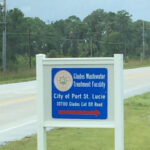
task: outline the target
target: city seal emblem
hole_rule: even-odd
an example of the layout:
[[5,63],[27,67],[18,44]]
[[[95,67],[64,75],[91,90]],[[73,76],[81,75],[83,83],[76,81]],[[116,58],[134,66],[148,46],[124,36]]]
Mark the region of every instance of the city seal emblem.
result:
[[60,70],[62,71],[57,72],[54,78],[54,82],[55,86],[58,90],[63,92],[67,91],[72,87],[73,81],[72,75],[67,71],[65,70]]

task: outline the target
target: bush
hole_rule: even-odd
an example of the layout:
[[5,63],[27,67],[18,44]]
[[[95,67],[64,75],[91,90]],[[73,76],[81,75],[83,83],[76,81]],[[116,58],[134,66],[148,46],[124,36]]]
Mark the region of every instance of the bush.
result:
[[48,56],[46,57],[54,58],[59,57],[59,55],[57,51],[55,50],[50,50],[46,55]]

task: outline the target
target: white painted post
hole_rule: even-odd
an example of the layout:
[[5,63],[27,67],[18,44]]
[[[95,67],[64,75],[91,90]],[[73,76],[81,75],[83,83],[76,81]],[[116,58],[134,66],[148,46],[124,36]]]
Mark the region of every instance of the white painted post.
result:
[[43,54],[40,54],[36,55],[36,68],[37,84],[37,98],[38,106],[37,104],[38,111],[37,109],[38,113],[38,127],[37,140],[37,144],[38,150],[45,150],[47,149],[46,138],[46,129],[47,128],[43,127],[44,117],[44,94],[43,77],[43,60],[46,56]]
[[114,57],[114,87],[115,103],[115,150],[124,150],[124,109],[123,92],[123,55],[121,54],[115,54]]

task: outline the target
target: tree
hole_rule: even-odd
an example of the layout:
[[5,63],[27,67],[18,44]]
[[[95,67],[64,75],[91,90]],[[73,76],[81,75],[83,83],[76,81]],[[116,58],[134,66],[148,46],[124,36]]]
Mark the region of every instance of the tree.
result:
[[88,24],[89,28],[89,32],[88,35],[92,41],[93,46],[94,44],[95,50],[95,54],[101,55],[102,51],[102,48],[100,42],[102,40],[103,32],[104,34],[105,22],[105,18],[107,14],[103,9],[99,9],[95,11],[88,16],[84,19],[84,22]]
[[25,38],[21,33],[24,32],[24,14],[19,9],[15,8],[15,9],[8,11],[7,16],[7,52],[8,50],[7,54],[8,60],[15,60],[15,54],[22,54],[24,53],[24,49],[25,43],[24,44]]
[[131,40],[131,28],[132,22],[131,15],[127,12],[124,10],[120,10],[122,11],[118,11],[116,15],[116,28],[117,26],[116,30],[120,33],[120,42],[123,42],[124,43],[121,48],[126,58],[126,56],[129,50],[129,43]]

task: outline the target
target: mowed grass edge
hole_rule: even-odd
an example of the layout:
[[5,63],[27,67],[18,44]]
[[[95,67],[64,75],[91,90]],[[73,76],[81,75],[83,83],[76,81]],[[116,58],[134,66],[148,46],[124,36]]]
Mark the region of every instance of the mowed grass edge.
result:
[[150,58],[147,58],[141,61],[140,59],[131,59],[127,62],[124,61],[124,68],[127,69],[137,68],[142,67],[146,67],[150,66]]
[[35,74],[36,76],[36,72],[35,68],[31,68],[33,69],[21,69],[17,71],[12,71],[0,72],[0,84],[14,83],[28,81],[34,80],[36,79]]
[[[114,150],[114,130],[112,129],[90,129],[84,128],[86,129],[80,128],[54,128],[54,129],[48,132],[47,135],[47,142],[48,144],[47,149],[50,150]],[[146,93],[146,94],[136,96],[125,100],[125,150],[150,150],[150,142],[149,144],[150,138],[150,93]],[[10,142],[3,146],[0,146],[0,150],[37,150],[37,147],[36,136],[31,136],[33,137],[27,137],[19,141],[11,142]]]

